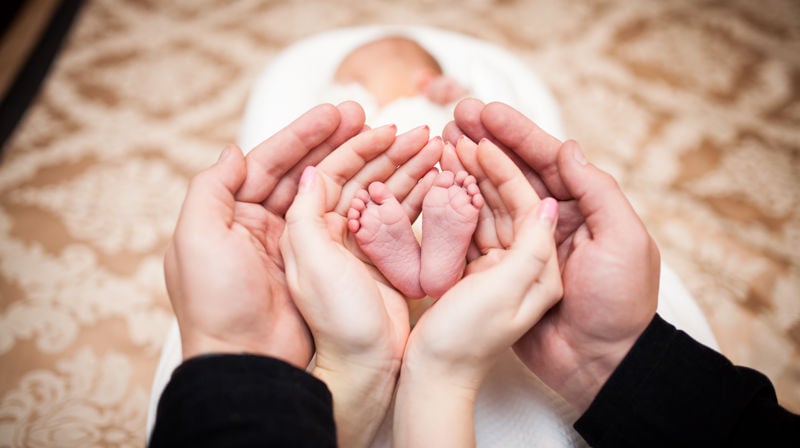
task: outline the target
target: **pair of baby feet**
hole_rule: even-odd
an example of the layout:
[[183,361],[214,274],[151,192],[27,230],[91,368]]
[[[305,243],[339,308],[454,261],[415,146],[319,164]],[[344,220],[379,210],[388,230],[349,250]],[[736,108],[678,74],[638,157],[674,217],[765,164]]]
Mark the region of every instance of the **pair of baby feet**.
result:
[[461,278],[466,264],[466,255],[477,224],[480,209],[484,202],[474,177],[463,171],[457,173],[443,171],[438,173],[422,204],[422,233],[421,244],[417,239],[405,210],[385,184],[377,181],[356,193],[348,213],[348,228],[354,235],[359,246],[392,285],[408,298],[421,298],[427,295],[437,299]]

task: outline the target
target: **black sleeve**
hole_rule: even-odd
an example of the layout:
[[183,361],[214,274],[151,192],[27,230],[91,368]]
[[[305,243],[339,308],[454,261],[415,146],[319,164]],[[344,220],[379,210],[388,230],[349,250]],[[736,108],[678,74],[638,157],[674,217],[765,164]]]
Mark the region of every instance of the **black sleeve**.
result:
[[213,355],[190,359],[179,366],[173,374],[159,401],[156,420],[149,447],[241,447],[245,446],[298,447],[336,447],[336,438],[331,395],[324,383],[305,372],[277,359],[251,355]]
[[773,386],[763,374],[749,368],[735,366],[721,354],[697,342],[657,315],[600,391],[588,409],[575,424],[575,428],[594,448],[607,447],[767,446],[772,447],[787,446],[800,447],[800,416],[787,411],[778,404]]

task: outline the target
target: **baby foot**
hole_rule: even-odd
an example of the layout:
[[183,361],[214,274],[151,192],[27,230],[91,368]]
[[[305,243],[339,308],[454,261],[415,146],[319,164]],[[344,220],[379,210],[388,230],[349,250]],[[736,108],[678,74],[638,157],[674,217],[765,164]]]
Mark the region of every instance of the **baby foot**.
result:
[[348,227],[362,250],[383,274],[401,293],[410,298],[421,298],[425,295],[419,283],[420,260],[420,246],[412,230],[411,223],[404,210],[388,188],[382,182],[374,182],[365,190],[359,190],[351,203],[351,207],[348,212]]
[[466,254],[473,234],[476,228],[480,209],[484,203],[474,177],[461,170],[456,174],[449,171],[443,171],[437,175],[433,185],[423,200],[422,237],[420,283],[424,292],[433,297],[439,298],[462,277],[466,262]]

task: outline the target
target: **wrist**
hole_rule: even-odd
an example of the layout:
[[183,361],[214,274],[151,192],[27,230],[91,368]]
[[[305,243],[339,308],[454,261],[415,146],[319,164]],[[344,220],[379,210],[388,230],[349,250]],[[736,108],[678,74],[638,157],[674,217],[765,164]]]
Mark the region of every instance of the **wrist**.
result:
[[404,361],[400,370],[398,383],[398,395],[403,392],[416,391],[426,391],[418,396],[423,400],[427,399],[429,392],[433,396],[444,398],[449,397],[463,403],[475,402],[484,375],[478,375],[471,372],[466,374],[455,369],[450,370],[441,365],[435,365],[435,363],[424,363],[408,362]]
[[453,386],[476,393],[497,356],[490,356],[474,353],[467,353],[457,354],[461,349],[430,348],[430,344],[425,344],[412,333],[403,356],[401,370],[401,376],[414,381],[425,381],[446,383]]
[[307,350],[300,347],[284,344],[271,344],[244,338],[240,340],[231,340],[220,338],[207,334],[198,334],[181,331],[181,345],[183,361],[200,356],[218,354],[245,354],[261,356],[279,359],[300,369],[306,369],[310,360],[310,355]]
[[475,446],[473,412],[480,382],[464,383],[457,381],[439,369],[420,368],[416,365],[404,363],[401,369],[394,410],[393,440],[396,447],[432,446],[453,447]]
[[379,365],[364,364],[350,361],[333,361],[319,356],[312,374],[327,385],[333,396],[334,408],[334,417],[336,422],[338,446],[365,447],[370,445],[390,406],[396,385],[400,361],[389,362]]
[[546,384],[558,393],[580,413],[584,413],[624,358],[633,345],[632,343],[619,343],[612,347],[607,347],[600,356],[595,353],[579,355],[575,357],[575,362],[569,367],[562,369],[555,375],[551,375]]

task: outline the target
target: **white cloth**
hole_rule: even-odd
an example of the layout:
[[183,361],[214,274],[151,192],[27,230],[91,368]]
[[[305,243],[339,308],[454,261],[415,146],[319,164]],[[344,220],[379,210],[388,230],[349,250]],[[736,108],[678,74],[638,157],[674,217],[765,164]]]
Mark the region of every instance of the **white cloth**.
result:
[[[254,84],[239,135],[239,143],[243,150],[247,151],[288,124],[304,112],[326,99],[336,100],[331,94],[334,74],[342,59],[355,48],[378,37],[389,35],[402,35],[415,40],[437,59],[444,72],[457,80],[469,90],[471,96],[487,101],[502,101],[515,107],[551,134],[560,138],[564,136],[557,104],[547,87],[522,61],[501,47],[461,34],[424,27],[398,26],[372,26],[334,30],[315,35],[294,43],[281,52],[261,74]],[[368,124],[374,126],[387,123],[376,120],[375,108],[356,91],[353,99],[359,99],[368,115]],[[398,130],[403,131],[409,129],[398,123]],[[431,126],[432,131],[437,132],[442,128]],[[424,124],[418,113],[417,124]]]
[[[403,99],[379,109],[364,90],[354,86],[336,86],[332,84],[333,75],[340,60],[355,47],[381,35],[402,34],[416,40],[439,60],[445,73],[456,78],[470,90],[470,94],[485,101],[502,101],[515,107],[538,123],[543,129],[560,138],[563,134],[558,108],[547,88],[524,64],[502,48],[460,34],[418,27],[368,27],[332,31],[311,37],[289,47],[276,58],[255,83],[240,133],[240,146],[247,151],[286,125],[302,113],[325,99],[356,99],[365,107],[368,123],[373,126],[393,122],[402,131],[421,124],[428,124],[435,133],[452,117],[452,108],[436,106],[419,98]],[[585,442],[571,427],[577,417],[571,407],[527,370],[509,349],[491,371],[481,388],[475,407],[475,428],[478,447],[529,447],[533,446],[562,447],[585,446]],[[674,272],[662,264],[658,312],[667,320],[710,347],[718,350],[718,345],[702,312]],[[180,336],[175,322],[164,345],[152,388],[147,425],[148,434],[152,431],[158,400],[173,371],[181,362]],[[390,425],[384,425],[376,438],[374,446],[390,446]]]

